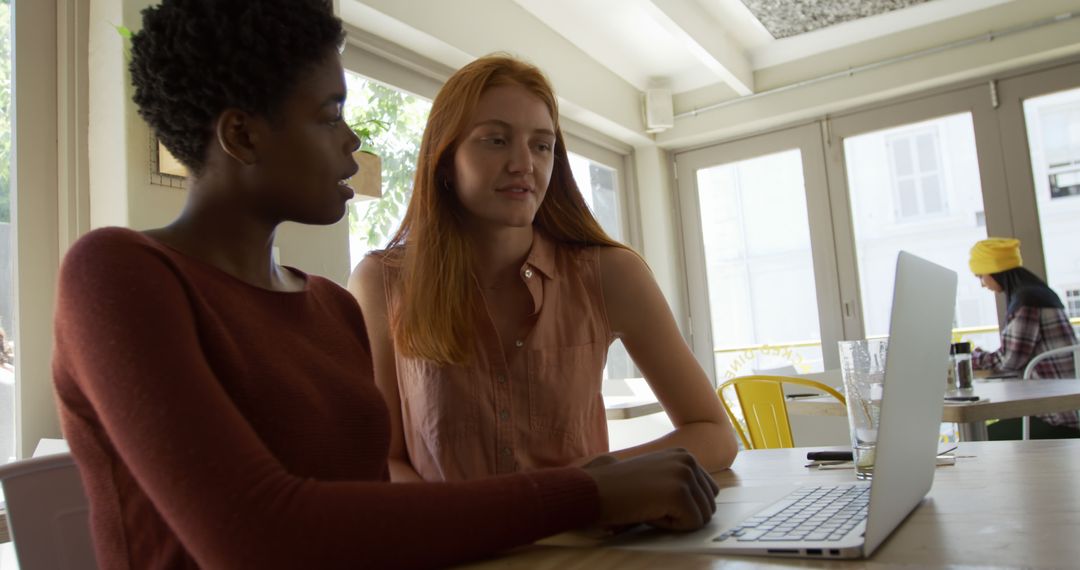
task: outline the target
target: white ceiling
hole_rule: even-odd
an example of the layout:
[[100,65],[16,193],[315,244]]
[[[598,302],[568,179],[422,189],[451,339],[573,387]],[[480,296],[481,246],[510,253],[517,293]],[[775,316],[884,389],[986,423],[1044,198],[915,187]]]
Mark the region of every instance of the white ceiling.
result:
[[[668,87],[676,94],[723,82],[744,95],[754,91],[752,75],[744,89],[728,77],[741,67],[753,71],[815,55],[870,39],[916,28],[1011,1],[1007,0],[934,0],[890,11],[895,2],[864,0],[783,0],[786,5],[802,4],[801,14],[818,12],[825,16],[848,8],[852,14],[874,14],[777,40],[740,0],[512,0],[557,33],[641,91],[649,87]],[[791,10],[774,18],[795,17],[801,11]]]
[[[1071,30],[1080,24],[1080,0],[744,0],[661,0],[335,0],[339,13],[355,32],[353,42],[423,73],[430,61],[448,72],[486,54],[506,51],[534,63],[548,75],[560,97],[560,115],[627,144],[684,146],[769,126],[776,121],[792,121],[809,113],[822,113],[1013,66],[1032,63],[1080,51],[1080,41]],[[774,96],[748,114],[697,113],[816,81],[856,74],[863,78],[823,87],[816,103],[795,95],[791,101]],[[646,89],[671,89],[676,127],[657,136],[647,128],[643,102]],[[796,34],[777,39],[746,5],[750,3],[779,35]],[[1033,25],[1032,32],[1012,36],[1009,41],[995,39],[995,33],[1026,30]],[[881,73],[870,72],[878,63],[889,68]],[[977,41],[979,48],[951,49]],[[928,56],[949,48],[951,56]],[[426,72],[437,81],[445,74]],[[896,64],[916,58],[912,65]]]

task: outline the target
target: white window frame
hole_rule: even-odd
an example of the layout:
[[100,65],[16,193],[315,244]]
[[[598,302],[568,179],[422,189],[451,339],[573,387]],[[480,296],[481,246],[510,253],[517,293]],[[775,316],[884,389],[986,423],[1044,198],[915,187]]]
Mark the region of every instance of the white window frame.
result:
[[54,301],[59,263],[68,246],[90,227],[87,175],[87,132],[89,4],[76,0],[53,2],[12,2],[13,80],[12,220],[15,230],[13,248],[15,311],[14,331],[16,368],[15,391],[16,458],[30,456],[40,439],[61,437],[52,384],[51,362]]

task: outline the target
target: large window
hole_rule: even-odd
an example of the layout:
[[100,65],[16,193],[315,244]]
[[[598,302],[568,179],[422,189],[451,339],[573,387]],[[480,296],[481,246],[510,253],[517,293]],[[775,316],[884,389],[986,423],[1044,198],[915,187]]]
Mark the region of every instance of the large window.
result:
[[[619,241],[628,242],[623,228],[619,173],[616,167],[607,165],[573,152],[568,152],[571,169],[577,184],[590,209],[608,235]],[[616,340],[609,350],[607,362],[604,371],[605,388],[612,392],[618,392],[620,387],[613,387],[611,380],[621,380],[637,377],[637,372],[632,360],[620,340]]]
[[1005,299],[983,288],[967,266],[971,246],[988,235],[1021,238],[1025,267],[1048,278],[1074,320],[1080,313],[1080,93],[1080,64],[1075,61],[988,81],[973,82],[820,119],[812,123],[676,154],[695,353],[718,382],[727,376],[788,366],[802,372],[806,362],[822,362],[825,368],[837,368],[835,341],[888,335],[897,253],[903,249],[956,271],[959,277],[953,336],[990,351],[999,348]]
[[835,343],[843,334],[835,322],[821,317],[840,313],[835,280],[822,282],[814,277],[836,273],[828,265],[834,257],[820,129],[807,125],[676,155],[687,274],[690,285],[690,313],[692,321],[692,344],[696,357],[717,384],[728,378],[756,373],[792,374],[818,372],[829,367],[829,359],[836,360]]
[[384,247],[400,224],[411,196],[417,156],[424,128],[431,105],[427,100],[347,71],[346,76],[348,95],[344,112],[348,123],[371,133],[371,138],[362,142],[364,147],[380,157],[382,168],[382,197],[377,199],[361,196],[354,199],[349,208],[350,246],[351,266],[356,266],[367,252]]
[[[715,360],[718,381],[744,374],[789,367],[796,371],[808,372],[822,369],[819,326],[801,152],[795,149],[717,166],[698,171],[698,195],[704,245],[713,341],[717,349]],[[773,349],[754,350],[751,357],[746,348],[756,345],[774,345]],[[775,345],[797,344],[790,348]]]
[[[1080,88],[1029,98],[1023,102],[1033,180],[1047,281],[1064,301],[1077,291],[1069,286],[1080,282],[1080,208]],[[1073,310],[1070,317],[1080,317],[1080,310]],[[1078,303],[1073,296],[1070,303]]]
[[[997,319],[994,297],[982,289],[967,269],[968,252],[973,243],[987,236],[980,215],[984,210],[972,117],[969,112],[851,136],[844,139],[845,161],[866,335],[887,335],[892,297],[892,288],[897,252],[905,250],[955,270],[961,275],[955,324],[959,327],[994,326]],[[883,186],[895,188],[899,204],[882,191]],[[995,336],[991,336],[982,343],[996,344]]]

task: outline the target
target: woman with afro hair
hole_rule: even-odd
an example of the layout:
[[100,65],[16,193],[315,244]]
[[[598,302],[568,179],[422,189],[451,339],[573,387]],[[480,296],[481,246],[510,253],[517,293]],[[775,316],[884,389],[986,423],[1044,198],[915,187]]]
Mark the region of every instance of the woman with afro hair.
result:
[[169,225],[143,232],[110,227],[89,232],[70,249],[61,269],[55,330],[54,378],[63,429],[87,490],[97,561],[101,568],[290,568],[425,567],[451,564],[578,527],[646,522],[675,529],[698,529],[713,515],[716,486],[688,452],[675,450],[622,461],[605,455],[582,468],[549,469],[461,483],[389,483],[387,458],[390,436],[388,411],[373,380],[372,361],[363,315],[350,293],[327,280],[276,264],[271,252],[279,223],[330,224],[340,219],[353,192],[344,183],[357,169],[350,156],[359,141],[340,116],[346,92],[339,52],[344,31],[325,0],[166,0],[143,11],[143,27],[132,39],[131,71],[138,109],[163,143],[191,172],[184,211]]

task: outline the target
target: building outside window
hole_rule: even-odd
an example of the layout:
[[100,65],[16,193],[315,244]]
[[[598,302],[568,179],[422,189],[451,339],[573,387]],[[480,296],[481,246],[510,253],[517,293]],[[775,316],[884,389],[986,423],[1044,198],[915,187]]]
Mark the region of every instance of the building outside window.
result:
[[1075,318],[1080,318],[1080,287],[1075,287],[1065,289],[1065,309],[1067,314],[1070,319]]
[[896,219],[900,221],[947,213],[947,207],[945,187],[940,149],[940,139],[936,128],[932,128],[906,132],[888,137],[886,142],[889,152],[889,163],[892,174]]
[[1030,151],[1030,158],[1045,264],[1045,274],[1048,285],[1058,293],[1064,303],[1071,297],[1073,305],[1068,315],[1072,318],[1080,317],[1080,307],[1076,306],[1080,280],[1080,226],[1077,222],[1080,218],[1080,87],[1027,99],[1023,102],[1025,123]]

